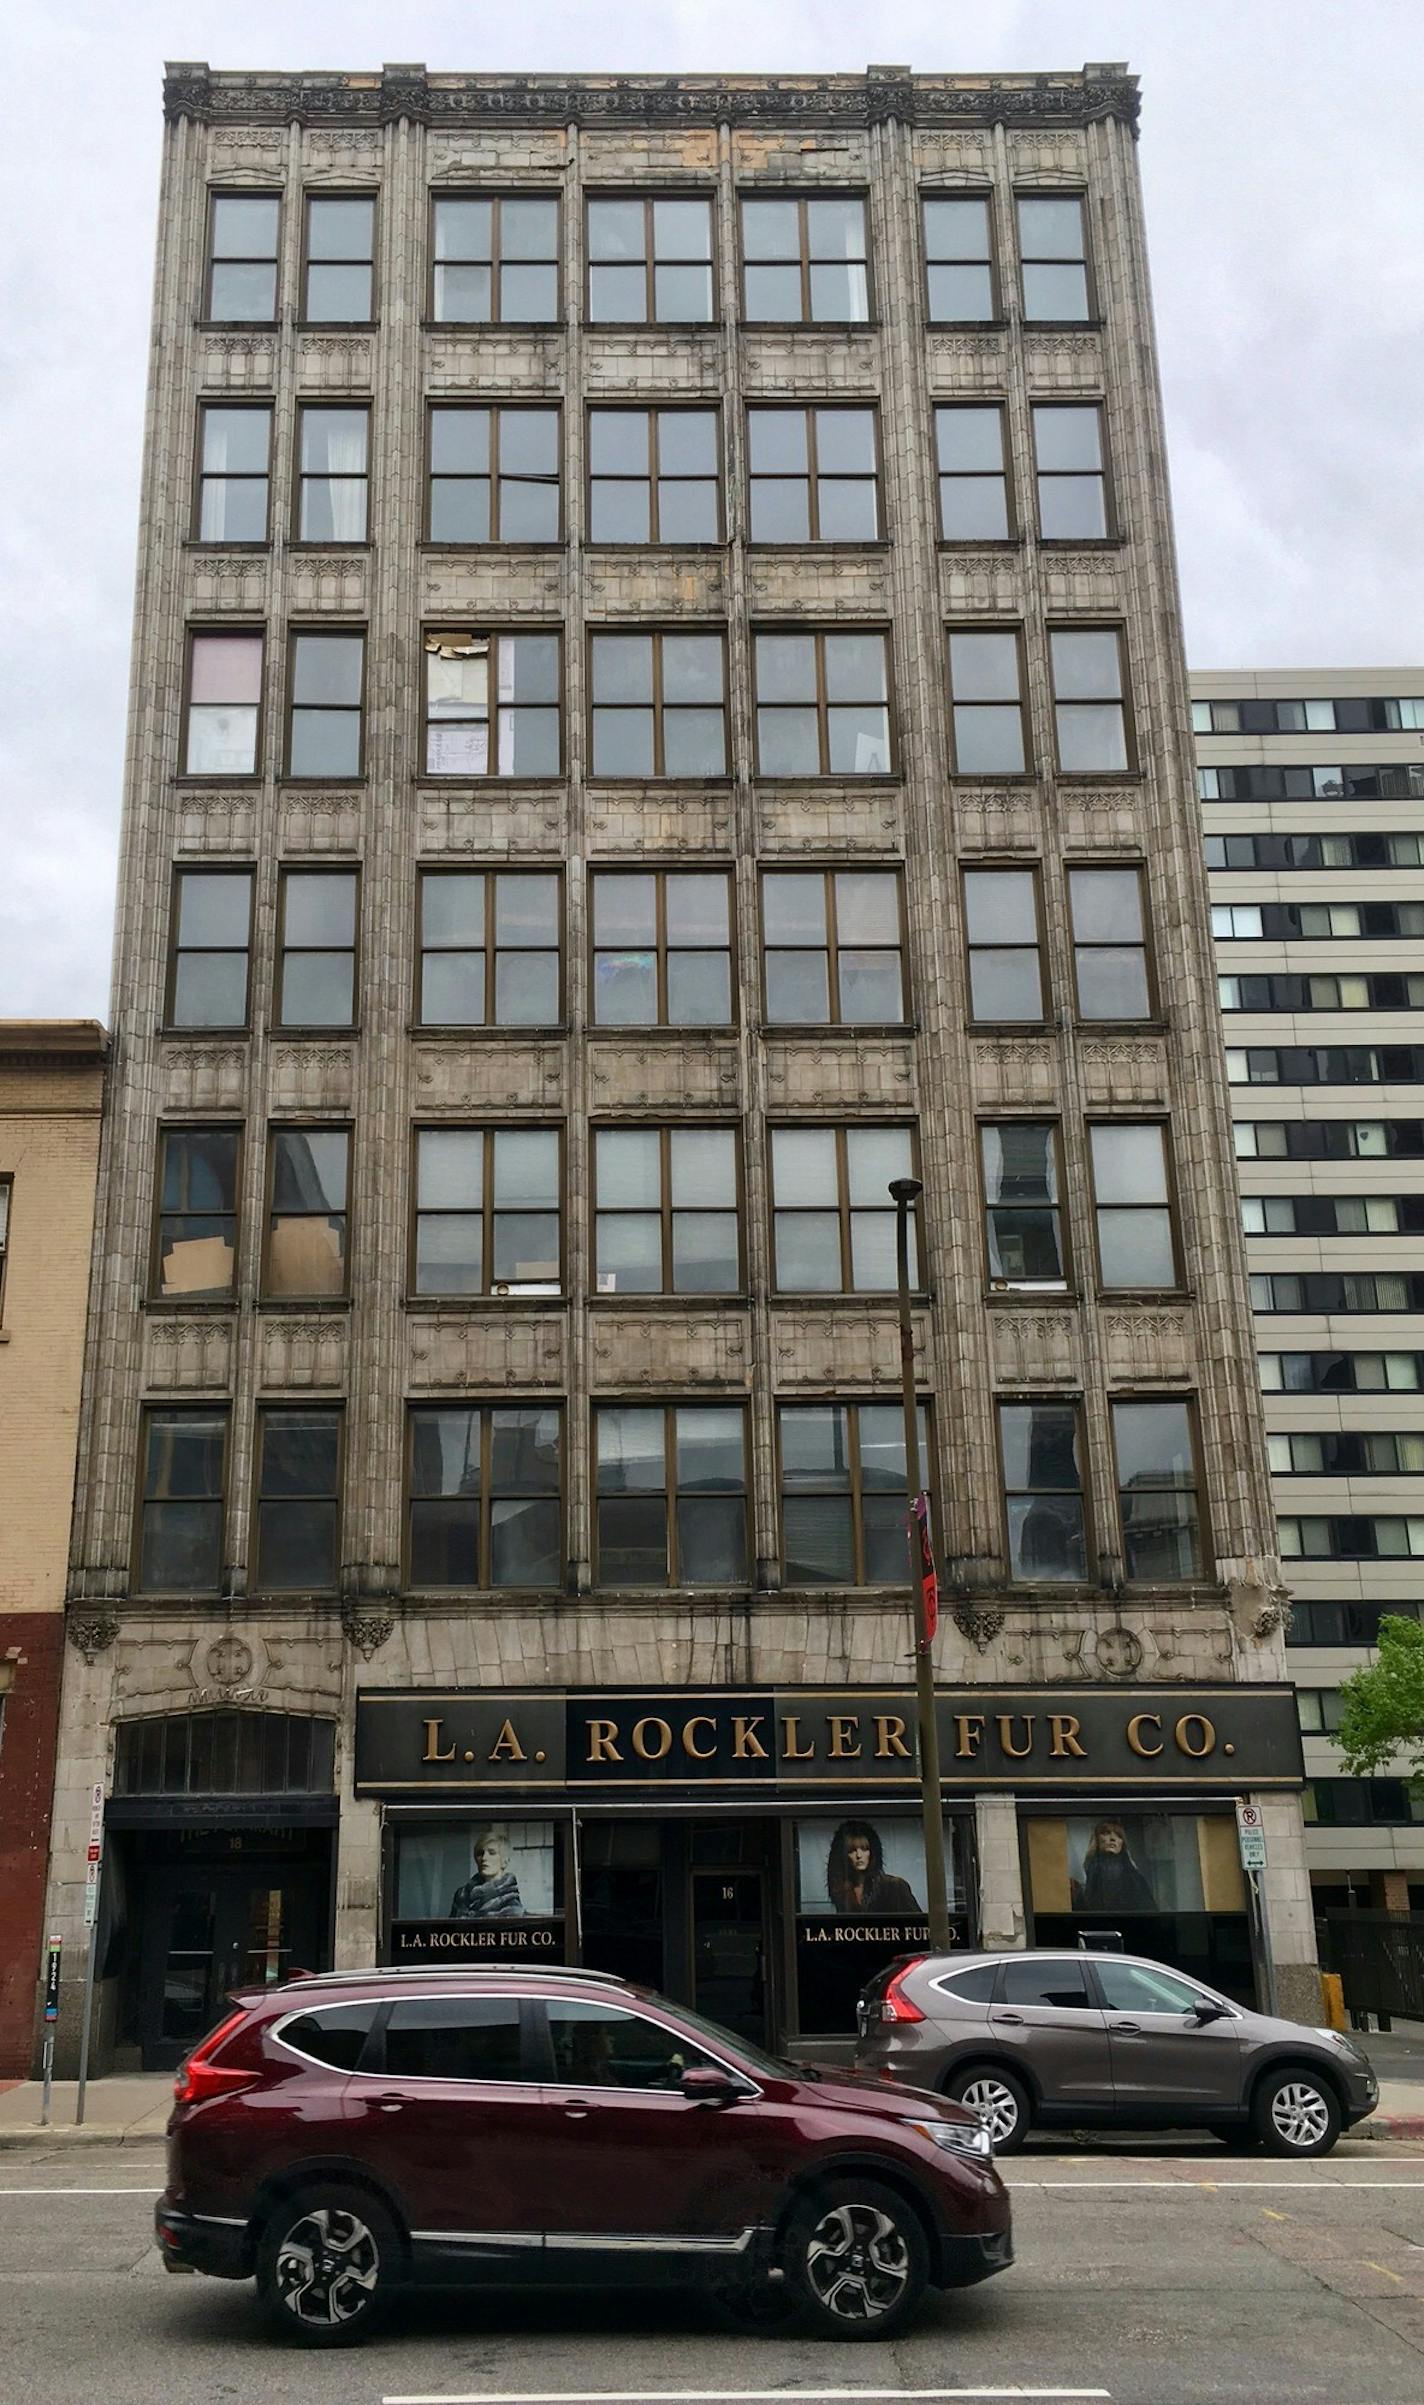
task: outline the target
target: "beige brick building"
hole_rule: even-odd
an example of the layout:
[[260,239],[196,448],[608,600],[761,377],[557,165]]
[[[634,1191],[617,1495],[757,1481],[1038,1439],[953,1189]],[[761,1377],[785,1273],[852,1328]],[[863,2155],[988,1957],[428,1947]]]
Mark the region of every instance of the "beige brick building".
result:
[[34,2043],[62,1663],[64,1612],[106,1039],[94,1021],[0,1021],[0,1929],[0,2079],[27,2077]]
[[1243,1218],[1282,1553],[1294,1600],[1288,1639],[1309,1776],[1307,1850],[1317,1911],[1406,1910],[1424,1903],[1424,1826],[1404,1775],[1347,1779],[1335,1743],[1341,1678],[1370,1658],[1382,1613],[1417,1617],[1424,1605],[1424,1122],[1424,952],[1424,667],[1264,670],[1195,674],[1193,706]]
[[91,1780],[109,1792],[101,1999],[104,2060],[173,2059],[234,1970],[496,1951],[635,1970],[751,2030],[843,2047],[860,1980],[921,1930],[890,1178],[918,1174],[916,1353],[945,1608],[937,1652],[957,1937],[1060,1942],[1102,1925],[1248,1992],[1254,1951],[1230,1798],[1258,1795],[1271,1831],[1270,1926],[1282,1994],[1314,2008],[1299,1777],[1216,1021],[1136,166],[1136,81],[1115,65],[1055,76],[615,79],[226,74],[171,68],[119,937],[121,1026],[74,1565],[58,1913],[74,1919]]

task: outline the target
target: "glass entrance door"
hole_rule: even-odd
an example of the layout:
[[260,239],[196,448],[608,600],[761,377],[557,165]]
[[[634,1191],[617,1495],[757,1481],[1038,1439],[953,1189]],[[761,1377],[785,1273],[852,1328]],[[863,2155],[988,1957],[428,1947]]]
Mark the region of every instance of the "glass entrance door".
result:
[[225,1998],[235,1988],[273,1984],[296,1968],[319,1968],[322,1957],[327,1875],[320,1865],[254,1861],[239,1867],[198,1863],[153,1873],[147,1887],[139,2009],[139,2032],[144,2069],[174,2068],[221,2015]]
[[767,2037],[767,2007],[763,1880],[761,1870],[741,1868],[692,1870],[692,1910],[695,2007],[709,2018],[761,2044]]

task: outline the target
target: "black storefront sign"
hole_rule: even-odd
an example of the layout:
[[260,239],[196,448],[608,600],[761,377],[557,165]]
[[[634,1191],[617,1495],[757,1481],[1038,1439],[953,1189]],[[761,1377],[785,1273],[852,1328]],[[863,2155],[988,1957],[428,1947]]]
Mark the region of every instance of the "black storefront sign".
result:
[[[911,1791],[918,1783],[913,1695],[907,1691],[818,1688],[753,1691],[673,1689],[628,1693],[585,1690],[361,1692],[356,1703],[355,1786],[357,1793],[436,1800],[501,1795],[615,1799],[720,1792],[810,1798],[864,1788]],[[942,1689],[937,1701],[944,1792],[1121,1789],[1227,1793],[1300,1786],[1304,1771],[1294,1693],[1288,1685],[1160,1685]]]

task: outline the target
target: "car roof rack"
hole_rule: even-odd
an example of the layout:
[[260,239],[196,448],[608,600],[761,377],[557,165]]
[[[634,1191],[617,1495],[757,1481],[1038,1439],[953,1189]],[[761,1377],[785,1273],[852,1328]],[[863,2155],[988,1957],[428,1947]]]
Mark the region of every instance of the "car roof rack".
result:
[[[633,1984],[619,1975],[583,1966],[529,1964],[453,1962],[447,1965],[373,1966],[363,1969],[350,1968],[317,1973],[299,1972],[275,1984],[282,1986],[311,1986],[326,1987],[404,1979],[465,1977],[471,1974],[590,1982],[604,1985],[627,1986]],[[249,1994],[271,1991],[248,1989]]]

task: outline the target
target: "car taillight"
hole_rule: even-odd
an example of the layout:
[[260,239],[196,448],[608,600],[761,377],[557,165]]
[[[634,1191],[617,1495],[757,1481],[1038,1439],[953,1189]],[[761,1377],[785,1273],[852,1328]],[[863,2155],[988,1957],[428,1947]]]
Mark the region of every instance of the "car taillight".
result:
[[890,1980],[881,2004],[880,2016],[883,2023],[907,2024],[923,2022],[926,2016],[904,1992],[903,1981],[914,1964],[906,1964],[896,1971]]
[[211,2058],[248,2018],[246,2009],[239,2009],[222,2022],[198,2046],[181,2067],[174,2088],[175,2100],[180,2104],[189,2105],[219,2094],[232,2092],[252,2083],[259,2075],[254,2069],[219,2065]]

